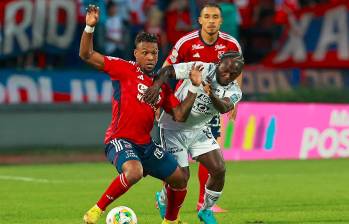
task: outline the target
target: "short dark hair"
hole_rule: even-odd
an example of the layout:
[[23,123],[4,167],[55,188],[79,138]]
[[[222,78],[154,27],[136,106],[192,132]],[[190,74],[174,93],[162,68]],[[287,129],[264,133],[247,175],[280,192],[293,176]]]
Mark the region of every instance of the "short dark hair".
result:
[[241,73],[244,65],[244,59],[242,54],[238,51],[228,51],[226,52],[220,56],[220,61],[224,60],[230,58],[228,59],[233,59],[234,63],[235,63],[236,69],[239,74]]
[[135,44],[136,48],[137,46],[140,42],[147,42],[154,43],[158,43],[158,39],[156,35],[154,34],[142,31],[138,33],[135,39]]
[[218,8],[220,12],[221,16],[222,14],[222,8],[219,6],[220,5],[214,2],[209,2],[205,4],[204,4],[200,11],[200,15],[201,17],[201,13],[203,9],[209,7]]
[[243,56],[239,51],[235,51],[231,50],[232,51],[228,51],[224,53],[220,56],[220,60],[222,60],[226,58],[230,58],[234,59],[238,61],[241,61],[242,64],[244,64],[244,60]]

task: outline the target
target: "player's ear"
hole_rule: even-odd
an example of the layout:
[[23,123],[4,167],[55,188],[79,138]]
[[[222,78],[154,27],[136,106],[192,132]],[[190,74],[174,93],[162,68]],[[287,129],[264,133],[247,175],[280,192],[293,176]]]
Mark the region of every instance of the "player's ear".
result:
[[202,17],[200,15],[198,18],[198,22],[202,27]]
[[134,49],[134,56],[136,59],[136,55],[138,51],[136,50],[138,49]]

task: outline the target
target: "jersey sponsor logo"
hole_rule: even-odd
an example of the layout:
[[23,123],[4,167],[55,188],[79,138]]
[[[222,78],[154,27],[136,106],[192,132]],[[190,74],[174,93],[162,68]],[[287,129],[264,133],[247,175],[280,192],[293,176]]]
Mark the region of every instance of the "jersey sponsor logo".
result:
[[[144,102],[144,99],[143,99],[145,91],[148,89],[148,86],[145,85],[141,83],[139,83],[138,86],[138,91],[137,98],[140,102]],[[157,110],[157,106],[155,105],[158,105],[161,100],[161,95],[159,95],[158,98],[157,102],[153,105],[149,104],[154,111]]]
[[140,75],[136,77],[139,79],[144,80],[144,79],[143,75]]
[[203,45],[197,44],[193,44],[192,46],[192,50],[204,49],[203,48],[205,47]]
[[217,44],[219,45],[215,45],[215,50],[218,51],[216,50],[221,50],[225,48],[226,48],[226,46],[222,44]]
[[141,83],[139,83],[138,86],[138,92],[144,94],[148,87],[148,86],[145,85]]
[[210,104],[211,103],[211,99],[206,95],[205,94],[201,94],[196,98],[199,100],[207,104]]
[[202,103],[198,103],[194,105],[193,106],[192,110],[199,113],[208,115],[211,114],[210,110],[208,106]]
[[200,54],[198,52],[192,56],[195,58],[200,58]]
[[176,148],[169,148],[165,150],[172,154],[180,152],[184,151],[182,150],[184,149],[180,148],[174,147]]

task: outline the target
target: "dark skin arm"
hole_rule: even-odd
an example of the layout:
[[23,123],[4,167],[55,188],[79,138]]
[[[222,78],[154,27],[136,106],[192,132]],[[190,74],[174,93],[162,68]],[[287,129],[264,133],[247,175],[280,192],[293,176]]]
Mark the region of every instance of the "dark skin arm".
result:
[[[187,96],[177,107],[173,108],[171,112],[170,113],[173,117],[174,120],[180,122],[185,122],[189,115],[196,98],[197,94],[198,93],[194,93],[189,90]],[[197,87],[197,89],[200,85],[202,81],[202,71],[204,67],[201,65],[195,66],[197,65],[193,64],[189,76],[193,86]],[[173,68],[170,72],[172,76],[174,71],[173,66],[169,66]]]
[[[191,111],[193,105],[195,101],[197,94],[198,93],[194,93],[189,90],[186,98],[176,107],[172,109],[172,115],[175,121],[184,122],[186,121]],[[202,74],[203,66],[201,65],[195,66],[197,65],[193,64],[189,76],[192,83],[195,87],[199,87],[202,82]],[[174,73],[174,68],[173,71]]]
[[209,81],[206,83],[203,82],[204,89],[210,98],[214,107],[222,114],[226,113],[234,109],[234,105],[230,100],[229,98],[225,98],[221,99],[213,93],[210,82]]
[[184,101],[181,102],[177,107],[173,108],[171,112],[170,113],[173,117],[174,120],[178,122],[185,122],[189,116],[190,113],[193,105],[195,101],[197,94],[192,92],[188,91],[188,94]]
[[174,69],[172,65],[169,65],[162,68],[158,71],[158,75],[155,79],[152,86],[149,87],[146,91],[144,95],[144,101],[150,104],[155,104],[158,98],[160,89],[162,85],[168,82],[169,78],[175,78],[176,76],[175,70]]
[[[101,54],[93,50],[93,33],[88,33],[84,31],[81,38],[79,55],[82,60],[96,68],[100,70],[104,70],[104,56]],[[88,25],[92,27],[95,27],[99,19],[99,8],[93,5],[89,5],[86,16],[86,25]]]

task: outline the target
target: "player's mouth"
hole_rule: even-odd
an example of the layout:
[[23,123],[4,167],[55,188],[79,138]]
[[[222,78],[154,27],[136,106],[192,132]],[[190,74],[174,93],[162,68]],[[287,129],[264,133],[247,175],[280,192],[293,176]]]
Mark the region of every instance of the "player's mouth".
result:
[[155,63],[147,63],[146,66],[151,67],[152,66],[153,68],[154,64]]

